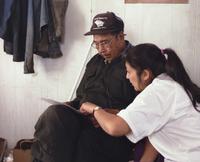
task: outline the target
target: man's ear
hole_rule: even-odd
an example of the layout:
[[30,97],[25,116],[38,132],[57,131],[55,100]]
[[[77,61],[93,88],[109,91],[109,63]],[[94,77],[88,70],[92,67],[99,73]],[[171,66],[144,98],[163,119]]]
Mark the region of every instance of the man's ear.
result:
[[124,32],[121,31],[118,35],[118,38],[123,39],[124,39],[124,34],[125,36]]

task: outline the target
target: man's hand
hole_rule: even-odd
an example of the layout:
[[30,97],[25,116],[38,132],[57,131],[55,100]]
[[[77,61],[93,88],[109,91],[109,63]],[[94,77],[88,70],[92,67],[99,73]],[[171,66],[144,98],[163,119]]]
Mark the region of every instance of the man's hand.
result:
[[90,116],[90,119],[94,127],[96,128],[100,127],[99,123],[97,121],[94,116]]

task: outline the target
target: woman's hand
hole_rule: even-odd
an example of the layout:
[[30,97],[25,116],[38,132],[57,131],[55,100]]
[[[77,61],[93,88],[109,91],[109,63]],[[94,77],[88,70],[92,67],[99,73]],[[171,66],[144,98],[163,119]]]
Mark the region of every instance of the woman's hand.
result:
[[[86,102],[82,104],[80,108],[80,111],[83,113],[87,115],[89,114],[93,114],[94,108],[98,106],[94,104],[89,102]],[[94,127],[97,128],[99,127],[99,125],[97,121],[93,115],[92,115],[89,117]]]
[[82,104],[80,108],[80,111],[84,113],[91,114],[93,114],[94,108],[98,106],[94,104],[89,102],[86,102]]

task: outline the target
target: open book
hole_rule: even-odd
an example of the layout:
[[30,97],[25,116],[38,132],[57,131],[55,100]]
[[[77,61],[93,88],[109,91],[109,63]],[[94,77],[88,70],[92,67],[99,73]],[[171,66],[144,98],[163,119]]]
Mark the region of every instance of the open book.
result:
[[81,115],[83,115],[81,112],[74,107],[64,102],[60,102],[52,99],[46,98],[41,98],[42,100],[48,103],[55,105],[63,105],[72,110],[72,111]]

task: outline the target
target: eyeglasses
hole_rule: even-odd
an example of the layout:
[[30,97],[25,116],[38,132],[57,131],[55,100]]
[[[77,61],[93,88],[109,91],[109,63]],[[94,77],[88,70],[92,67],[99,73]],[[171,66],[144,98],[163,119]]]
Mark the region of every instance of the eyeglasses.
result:
[[112,40],[115,38],[113,38],[109,40],[105,40],[98,42],[93,42],[91,45],[92,47],[97,49],[101,46],[107,48],[109,48],[112,42]]

